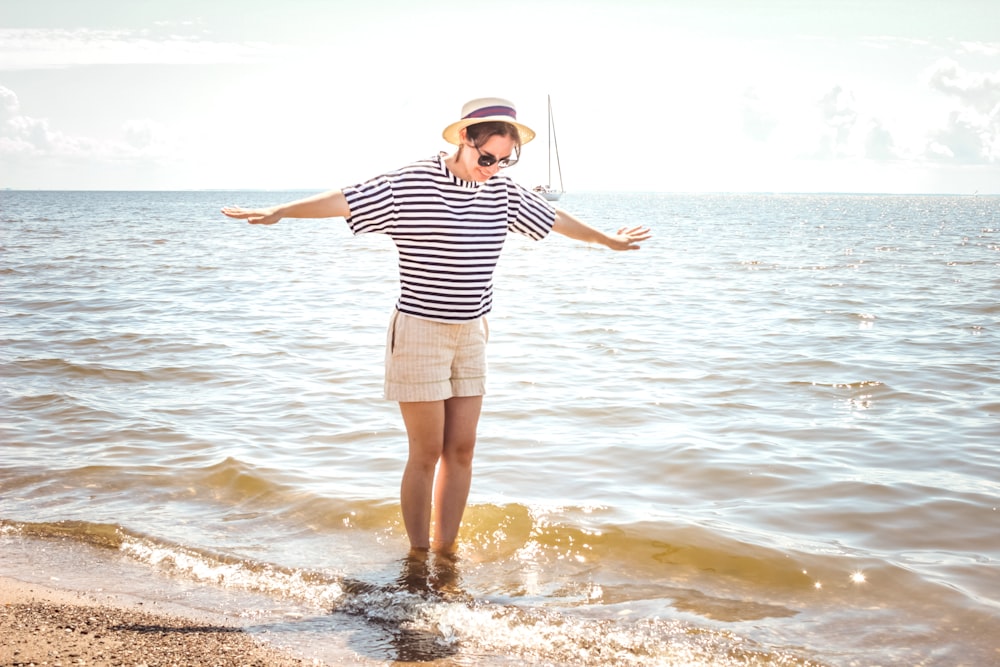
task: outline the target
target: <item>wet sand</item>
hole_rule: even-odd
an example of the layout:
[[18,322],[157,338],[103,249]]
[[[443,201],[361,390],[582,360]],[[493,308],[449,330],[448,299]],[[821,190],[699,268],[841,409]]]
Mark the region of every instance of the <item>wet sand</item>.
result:
[[45,665],[55,666],[85,665],[95,667],[145,665],[149,667],[181,665],[286,667],[320,664],[311,660],[307,662],[265,644],[236,625],[229,625],[141,609],[140,603],[124,603],[112,598],[99,598],[0,577],[0,666]]

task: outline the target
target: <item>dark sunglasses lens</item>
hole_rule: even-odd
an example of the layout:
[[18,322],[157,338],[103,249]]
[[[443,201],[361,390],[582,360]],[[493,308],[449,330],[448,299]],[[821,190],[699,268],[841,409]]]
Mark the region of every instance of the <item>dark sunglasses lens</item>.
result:
[[493,156],[488,154],[480,154],[478,161],[479,166],[484,167],[490,167],[494,165],[498,160]]

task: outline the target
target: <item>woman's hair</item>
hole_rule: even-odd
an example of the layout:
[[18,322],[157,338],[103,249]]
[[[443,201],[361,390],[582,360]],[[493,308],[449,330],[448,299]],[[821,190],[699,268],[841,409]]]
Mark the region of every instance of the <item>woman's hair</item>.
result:
[[521,139],[517,127],[509,123],[502,121],[490,121],[471,125],[466,127],[466,138],[474,145],[478,147],[483,145],[494,135],[509,137],[515,142],[515,145],[519,152],[521,145]]

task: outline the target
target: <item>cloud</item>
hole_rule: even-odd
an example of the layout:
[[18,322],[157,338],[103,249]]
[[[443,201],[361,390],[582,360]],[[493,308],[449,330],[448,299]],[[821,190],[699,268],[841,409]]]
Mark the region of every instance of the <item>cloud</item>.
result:
[[963,164],[988,164],[1000,160],[1000,73],[969,72],[953,61],[945,60],[936,64],[929,74],[928,81],[930,87],[957,100],[960,108],[951,112],[944,127],[931,132],[925,153],[928,158],[937,161],[955,162]]
[[819,104],[824,120],[829,126],[837,128],[852,128],[857,119],[856,103],[853,93],[838,85],[833,88],[820,100]]
[[178,65],[258,63],[273,55],[279,50],[276,46],[253,42],[225,42],[207,40],[195,35],[157,34],[146,31],[81,29],[0,29],[0,70],[19,70],[90,65],[155,64],[174,64]]
[[956,97],[963,105],[968,106],[983,114],[995,113],[1000,102],[1000,73],[989,73],[969,72],[952,60],[943,60],[938,63],[930,73],[929,82],[932,89]]
[[62,137],[51,130],[47,120],[33,118],[21,114],[19,99],[13,91],[0,85],[0,154],[35,154],[50,151],[56,146],[62,143]]
[[176,140],[165,126],[152,120],[129,120],[122,125],[122,140],[100,141],[87,137],[71,136],[51,127],[48,119],[34,118],[21,113],[20,102],[15,92],[0,85],[0,156],[45,158],[52,157],[95,158],[105,160],[142,159],[168,156],[175,152]]
[[863,157],[884,160],[898,157],[892,137],[887,129],[879,122],[872,120],[866,136],[859,131],[865,124],[854,92],[840,85],[834,85],[813,96],[789,93],[783,90],[762,94],[755,88],[747,88],[742,96],[740,109],[743,135],[759,144],[765,144],[772,153],[792,159],[817,160],[834,160]]
[[899,157],[892,135],[878,120],[873,120],[865,140],[865,157],[873,160],[884,161],[896,159]]
[[998,158],[998,124],[994,121],[992,125],[983,122],[982,116],[957,111],[951,113],[946,126],[931,133],[931,138],[927,150],[927,156],[934,160],[956,162],[966,164],[979,164],[993,162]]
[[965,53],[992,56],[996,56],[1000,55],[1000,42],[974,42],[964,41],[960,43],[961,51]]
[[137,155],[167,155],[172,153],[176,139],[167,127],[161,123],[148,119],[134,119],[125,122],[122,128],[126,146]]
[[850,145],[852,132],[858,120],[858,114],[854,94],[837,84],[818,101],[818,107],[824,128],[820,132],[820,148],[814,157],[823,158],[832,158],[847,157],[850,153]]

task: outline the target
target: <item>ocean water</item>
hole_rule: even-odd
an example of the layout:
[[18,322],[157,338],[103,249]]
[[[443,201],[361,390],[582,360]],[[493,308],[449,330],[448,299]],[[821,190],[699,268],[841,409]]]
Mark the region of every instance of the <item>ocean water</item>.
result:
[[997,665],[1000,650],[1000,198],[812,195],[567,194],[560,205],[602,229],[647,223],[656,235],[640,252],[616,253],[555,237],[536,243],[511,236],[497,271],[496,307],[490,318],[490,384],[480,428],[475,477],[457,559],[410,563],[396,497],[407,445],[396,405],[381,400],[383,337],[397,290],[394,248],[381,236],[352,237],[341,220],[283,222],[270,228],[223,219],[221,205],[265,205],[304,195],[290,192],[5,192],[0,196],[0,572],[20,579],[115,594],[237,619],[262,637],[304,655],[342,664],[428,663],[438,665]]

